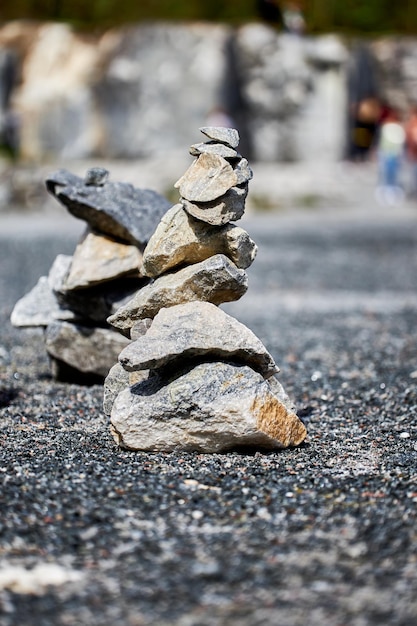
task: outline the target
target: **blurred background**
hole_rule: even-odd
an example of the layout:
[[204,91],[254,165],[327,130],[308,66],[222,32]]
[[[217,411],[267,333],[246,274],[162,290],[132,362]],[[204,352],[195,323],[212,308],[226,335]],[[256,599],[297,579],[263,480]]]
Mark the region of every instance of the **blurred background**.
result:
[[[386,0],[306,0],[299,2],[264,0],[146,0],[136,3],[123,0],[1,0],[0,13],[0,212],[44,207],[48,204],[42,180],[51,169],[65,167],[81,175],[92,163],[107,166],[114,180],[126,180],[138,186],[149,186],[168,195],[189,162],[188,146],[200,140],[198,128],[205,125],[232,125],[241,132],[240,152],[249,158],[256,172],[248,202],[253,211],[296,207],[341,206],[365,201],[374,203],[378,174],[377,153],[380,127],[393,110],[405,128],[417,103],[417,4],[411,0],[393,3]],[[415,164],[410,151],[404,158],[396,185],[401,187],[407,200],[415,194]]]

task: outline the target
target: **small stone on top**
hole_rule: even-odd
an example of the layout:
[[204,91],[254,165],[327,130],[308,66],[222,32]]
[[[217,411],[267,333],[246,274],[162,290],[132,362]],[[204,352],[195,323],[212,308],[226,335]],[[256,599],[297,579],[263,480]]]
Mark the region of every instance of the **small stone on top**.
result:
[[107,182],[109,175],[109,171],[104,168],[100,167],[94,167],[87,170],[84,181],[85,185],[99,186],[103,186]]
[[226,144],[235,149],[238,146],[240,137],[238,131],[232,128],[218,127],[201,127],[199,130],[210,139]]

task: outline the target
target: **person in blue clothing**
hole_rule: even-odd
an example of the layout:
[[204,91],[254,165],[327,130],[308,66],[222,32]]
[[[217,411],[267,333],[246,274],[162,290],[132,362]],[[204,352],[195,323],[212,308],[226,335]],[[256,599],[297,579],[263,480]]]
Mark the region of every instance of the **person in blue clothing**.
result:
[[379,129],[379,135],[377,149],[379,168],[379,185],[377,189],[377,197],[379,201],[388,204],[396,204],[402,201],[404,194],[400,181],[401,164],[403,159],[406,139],[406,133],[402,124],[398,113],[395,109],[391,109],[387,114]]

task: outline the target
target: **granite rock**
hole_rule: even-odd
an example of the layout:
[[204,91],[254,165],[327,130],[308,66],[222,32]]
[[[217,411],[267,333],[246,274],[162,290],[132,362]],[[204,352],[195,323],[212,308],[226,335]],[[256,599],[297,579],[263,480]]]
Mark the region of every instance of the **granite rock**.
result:
[[179,362],[189,360],[200,361],[210,359],[229,361],[248,365],[253,369],[268,378],[279,371],[272,357],[261,342],[251,330],[213,304],[206,302],[190,302],[167,308],[162,308],[155,317],[149,330],[126,347],[119,355],[119,362],[128,371],[155,369],[173,364],[177,367]]
[[183,208],[181,204],[176,204],[164,215],[146,247],[143,255],[142,270],[143,274],[150,277],[156,277],[178,266],[196,263],[216,254],[221,253],[229,257],[237,267],[244,269],[250,266],[255,257],[257,249],[256,245],[244,230],[231,224],[227,224],[221,227],[213,226],[192,217]]
[[133,450],[157,451],[169,451],[180,450],[216,453],[244,446],[253,446],[272,450],[300,444],[306,438],[306,428],[299,419],[275,394],[268,381],[248,367],[219,362],[211,362],[198,365],[194,368],[186,368],[170,378],[161,374],[157,374],[143,382],[122,391],[115,400],[111,415],[112,434],[121,447]]
[[140,289],[132,299],[107,320],[116,329],[129,336],[130,330],[134,322],[139,319],[149,318],[153,319],[161,308],[198,300],[218,304],[239,299],[247,290],[247,276],[245,271],[236,267],[225,255],[217,254],[199,263],[191,265],[172,273],[159,277],[149,284]]
[[135,322],[132,327],[130,331],[130,337],[132,341],[144,335],[151,326],[153,320],[149,318],[140,319]]
[[106,415],[110,416],[114,402],[118,394],[125,389],[147,379],[149,375],[148,371],[144,370],[133,372],[128,372],[118,363],[117,363],[111,367],[104,381],[103,411]]

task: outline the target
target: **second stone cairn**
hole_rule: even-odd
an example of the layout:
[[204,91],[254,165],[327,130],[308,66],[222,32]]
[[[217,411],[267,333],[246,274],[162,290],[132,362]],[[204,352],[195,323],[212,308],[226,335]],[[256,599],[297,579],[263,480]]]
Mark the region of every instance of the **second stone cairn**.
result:
[[279,371],[271,355],[251,330],[218,307],[221,303],[238,300],[247,291],[247,275],[245,270],[255,259],[257,247],[245,230],[231,223],[242,217],[252,172],[246,159],[236,151],[240,137],[234,128],[205,127],[200,129],[208,141],[191,146],[190,153],[197,158],[176,184],[181,200],[164,215],[144,250],[141,272],[152,280],[107,320],[112,326],[130,339],[105,381],[104,411],[111,416],[111,432],[119,446],[132,450],[157,451],[181,450],[214,453],[245,446],[276,449],[299,445],[306,437],[306,428],[298,417],[292,404],[275,375]]

